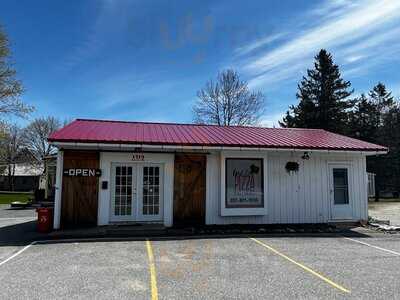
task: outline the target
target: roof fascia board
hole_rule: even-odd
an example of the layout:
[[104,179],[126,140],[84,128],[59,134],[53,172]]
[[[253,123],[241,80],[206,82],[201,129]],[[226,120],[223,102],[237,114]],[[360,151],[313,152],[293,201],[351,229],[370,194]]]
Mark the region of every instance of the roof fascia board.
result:
[[336,150],[317,149],[313,149],[281,148],[275,148],[271,147],[267,148],[251,147],[239,147],[217,146],[197,146],[163,145],[141,144],[124,144],[118,143],[114,144],[110,143],[95,143],[73,142],[51,142],[51,144],[59,148],[66,148],[70,147],[75,148],[83,148],[100,150],[105,149],[123,149],[127,150],[132,149],[142,148],[178,150],[225,150],[248,151],[274,151],[279,152],[283,151],[290,152],[307,152],[334,153],[361,154],[367,156],[385,154],[389,151],[370,151]]

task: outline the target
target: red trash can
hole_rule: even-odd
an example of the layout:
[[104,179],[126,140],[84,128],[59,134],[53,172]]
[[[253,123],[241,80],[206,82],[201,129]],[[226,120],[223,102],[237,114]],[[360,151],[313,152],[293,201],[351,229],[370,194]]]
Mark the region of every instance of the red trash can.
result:
[[42,207],[44,208],[37,208],[38,217],[37,224],[37,228],[38,232],[45,233],[52,231],[53,227],[53,209],[51,208],[46,208]]

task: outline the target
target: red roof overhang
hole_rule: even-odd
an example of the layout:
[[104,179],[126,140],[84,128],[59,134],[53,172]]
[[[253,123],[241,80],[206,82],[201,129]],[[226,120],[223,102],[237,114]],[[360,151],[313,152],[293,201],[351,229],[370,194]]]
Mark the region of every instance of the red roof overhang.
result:
[[53,143],[88,143],[167,146],[212,147],[270,148],[275,149],[333,150],[338,151],[351,151],[384,152],[389,151],[386,147],[332,133],[321,129],[279,128],[252,127],[242,126],[223,126],[188,124],[155,123],[137,122],[111,121],[78,119],[52,134],[48,140]]

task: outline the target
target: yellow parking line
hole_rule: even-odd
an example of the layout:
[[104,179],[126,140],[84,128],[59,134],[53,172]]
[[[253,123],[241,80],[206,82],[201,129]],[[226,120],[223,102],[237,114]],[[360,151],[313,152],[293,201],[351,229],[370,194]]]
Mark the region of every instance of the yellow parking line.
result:
[[153,253],[151,243],[149,240],[146,240],[146,245],[149,263],[150,275],[151,295],[151,299],[154,300],[158,300],[158,293],[156,276],[156,272]]
[[252,240],[262,246],[268,249],[274,253],[278,255],[296,265],[306,271],[319,278],[334,287],[346,293],[350,293],[350,290],[347,289],[336,283],[324,276],[319,273],[300,263],[294,260],[282,253],[268,245],[254,238],[249,238]]

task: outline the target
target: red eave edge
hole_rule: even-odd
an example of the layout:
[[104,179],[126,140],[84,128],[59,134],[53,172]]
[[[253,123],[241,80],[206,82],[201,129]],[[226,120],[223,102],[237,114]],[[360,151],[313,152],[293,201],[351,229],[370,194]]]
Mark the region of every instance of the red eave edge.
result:
[[190,124],[159,123],[139,122],[91,120],[77,119],[65,127],[55,132],[48,138],[49,142],[58,143],[118,144],[137,145],[172,146],[201,147],[261,148],[270,149],[292,149],[307,150],[379,152],[387,152],[388,148],[376,144],[370,143],[319,129],[310,129],[296,128],[290,129],[240,126],[225,126]]
[[58,139],[48,138],[48,142],[73,143],[103,144],[140,145],[148,145],[161,146],[165,145],[170,146],[202,147],[221,147],[244,148],[254,148],[277,149],[282,149],[317,150],[347,151],[370,152],[387,152],[390,150],[386,147],[376,148],[365,148],[327,147],[299,146],[259,145],[228,144],[203,144],[181,143],[172,143],[164,142],[166,143],[150,142],[141,142],[119,141],[93,140],[80,140],[62,139]]

